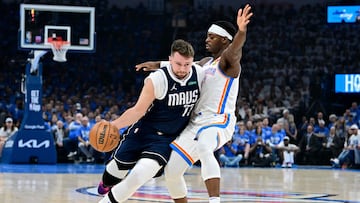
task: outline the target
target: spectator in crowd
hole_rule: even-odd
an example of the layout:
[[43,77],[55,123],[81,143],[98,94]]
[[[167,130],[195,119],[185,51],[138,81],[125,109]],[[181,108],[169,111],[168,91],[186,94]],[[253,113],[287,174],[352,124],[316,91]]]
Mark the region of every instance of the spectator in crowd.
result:
[[345,124],[345,120],[344,117],[340,117],[337,119],[336,126],[336,134],[341,138],[344,143],[346,138],[347,137],[348,131]]
[[343,150],[337,158],[333,159],[330,160],[333,165],[333,167],[341,167],[346,168],[355,164],[355,150],[359,150],[360,148],[360,135],[358,131],[359,129],[357,125],[353,124],[349,129],[349,135],[350,135],[349,139],[347,143],[345,143]]
[[64,125],[63,121],[59,120],[55,123],[57,124],[52,128],[52,133],[54,138],[56,150],[57,152],[57,158],[58,162],[66,162],[67,158],[66,150],[65,150],[63,145],[63,141],[67,136],[68,138],[68,131],[64,126]]
[[18,129],[14,124],[13,119],[11,117],[7,117],[5,120],[5,122],[4,126],[0,128],[0,159],[2,155],[2,152],[5,142],[13,135],[18,131]]
[[259,115],[263,117],[266,116],[264,117],[268,116],[268,109],[266,105],[263,101],[257,101],[255,104],[254,109],[254,113],[255,115]]
[[350,112],[353,116],[353,122],[358,125],[359,125],[360,115],[360,109],[357,103],[358,102],[353,102],[351,103]]
[[78,143],[78,147],[82,153],[86,156],[86,162],[94,162],[94,148],[90,145],[89,140],[89,136],[90,130],[92,126],[90,126],[89,120],[87,116],[85,116],[81,118],[81,124],[80,128],[77,129],[76,135],[79,142]]
[[89,124],[92,126],[96,124],[97,120],[96,121],[96,117],[94,113],[95,112],[90,111],[87,115],[87,116],[89,120]]
[[322,148],[323,138],[314,133],[314,128],[312,125],[308,125],[306,135],[303,136],[301,141],[300,141],[299,145],[301,152],[299,155],[300,160],[298,161],[301,163],[310,164],[314,165],[318,164],[320,159],[321,159],[320,154],[320,152]]
[[266,136],[265,132],[263,132],[263,130],[262,121],[258,122],[257,121],[255,129],[251,132],[251,137],[253,138],[250,138],[255,140],[259,137],[260,137],[264,140]]
[[319,111],[317,114],[317,118],[315,122],[316,122],[314,126],[314,130],[315,129],[321,124],[319,123],[325,122],[323,112]]
[[345,127],[345,129],[349,129],[351,125],[352,126],[354,124],[356,124],[354,120],[354,117],[349,108],[347,109],[346,109],[343,115]]
[[249,151],[250,153],[250,162],[252,166],[259,167],[268,167],[272,166],[272,164],[273,160],[271,155],[272,151],[272,148],[268,145],[264,143],[262,138],[260,137],[259,136],[256,140],[256,142],[251,146]]
[[237,145],[237,154],[241,154],[243,158],[245,166],[246,165],[248,165],[249,152],[250,148],[250,135],[245,129],[245,125],[243,121],[240,121],[237,123],[238,129],[239,130],[235,130],[235,132],[233,136],[233,143],[236,147]]
[[64,122],[64,126],[69,132],[69,127],[72,122],[73,122],[73,118],[71,113],[67,112],[65,112],[64,115],[64,119],[63,124]]
[[[317,124],[317,122],[315,118],[314,117],[310,117],[309,120],[309,124],[313,126],[314,128]],[[306,128],[307,130],[307,127]]]
[[245,125],[245,126],[247,133],[251,133],[254,129],[254,127],[253,120],[249,119],[250,120],[246,120]]
[[283,140],[277,147],[279,149],[281,158],[282,160],[282,167],[285,168],[292,168],[292,167],[294,163],[296,153],[300,151],[299,147],[294,144],[291,144],[290,142],[290,138],[287,136],[285,136]]
[[265,139],[265,137],[269,137],[269,136],[271,133],[271,128],[270,124],[269,119],[270,118],[267,117],[263,118],[262,123],[264,135],[263,139]]
[[67,157],[70,159],[72,159],[77,155],[78,145],[79,140],[78,137],[78,129],[82,126],[81,121],[83,117],[83,114],[81,113],[76,113],[75,116],[75,120],[71,121],[68,128],[69,130],[69,136],[63,140],[63,144],[65,149],[68,153]]
[[224,146],[220,148],[219,153],[219,159],[222,166],[227,167],[239,167],[240,162],[243,157],[241,153],[240,155],[237,151],[237,145],[233,143],[233,140],[229,140]]
[[290,113],[288,109],[284,109],[282,113],[283,116],[278,119],[277,122],[277,123],[281,125],[282,128],[285,128],[283,127],[289,124],[289,119]]
[[332,126],[335,126],[337,121],[337,116],[335,114],[331,114],[329,117],[329,122],[327,126],[329,130]]
[[237,107],[237,120],[248,120],[247,112],[250,111],[251,111],[251,109],[248,103],[245,98],[241,98],[238,100]]
[[325,140],[329,135],[329,129],[326,127],[325,122],[324,120],[319,120],[318,122],[318,126],[315,126],[314,133],[315,133],[320,137],[324,138]]
[[272,125],[272,130],[270,136],[265,138],[264,140],[266,144],[270,146],[272,150],[272,154],[271,152],[273,162],[279,162],[280,160],[280,156],[278,148],[277,150],[277,145],[278,145],[282,142],[284,137],[285,137],[285,133],[280,129],[280,124],[275,123],[275,124]]
[[57,121],[59,121],[59,119],[57,115],[58,114],[53,113],[51,116],[50,123],[50,131],[52,131],[55,127],[57,125]]
[[301,120],[298,125],[298,130],[297,143],[299,143],[303,136],[304,135],[307,133],[307,127],[309,123],[309,122],[306,116],[302,116],[301,119]]
[[322,154],[326,155],[322,158],[325,160],[330,159],[334,159],[338,157],[342,150],[344,145],[344,143],[340,137],[336,134],[336,126],[332,126],[330,129],[329,134],[329,136],[324,139],[323,146],[323,150],[324,152]]
[[290,115],[287,124],[286,122],[284,127],[285,131],[287,137],[288,136],[290,140],[290,143],[297,144],[298,142],[298,133],[295,121],[294,120],[294,116],[291,115],[291,117]]
[[48,115],[43,112],[42,117],[44,121],[44,126],[46,131],[51,132],[51,123],[48,117]]

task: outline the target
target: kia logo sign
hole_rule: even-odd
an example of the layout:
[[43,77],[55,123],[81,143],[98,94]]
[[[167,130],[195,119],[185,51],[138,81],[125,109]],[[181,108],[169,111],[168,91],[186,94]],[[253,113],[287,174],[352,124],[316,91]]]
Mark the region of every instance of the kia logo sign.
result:
[[21,148],[36,148],[34,149],[43,148],[49,148],[50,146],[50,140],[45,140],[41,142],[38,143],[38,140],[34,139],[31,139],[25,142],[23,141],[25,140],[21,139],[18,142],[18,147]]

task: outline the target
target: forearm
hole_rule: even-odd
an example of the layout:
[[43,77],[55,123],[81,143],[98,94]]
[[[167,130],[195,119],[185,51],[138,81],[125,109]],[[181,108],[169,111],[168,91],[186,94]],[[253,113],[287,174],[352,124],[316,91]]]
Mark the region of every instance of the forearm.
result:
[[146,61],[148,62],[144,62],[136,65],[135,67],[136,71],[141,71],[139,70],[148,71],[154,71],[158,69],[161,65],[161,61]]
[[250,145],[248,144],[246,144],[244,151],[244,158],[248,159],[247,158],[249,157],[250,149]]
[[246,38],[246,32],[244,32],[238,31],[235,36],[234,39],[228,48],[224,53],[225,53],[225,56],[229,62],[233,63],[235,62],[239,62],[242,56],[242,48],[245,42]]
[[236,53],[241,52],[242,48],[243,47],[246,40],[246,32],[242,31],[239,30],[234,37],[234,39],[229,47],[230,51],[231,52]]
[[121,129],[125,127],[129,126],[136,122],[144,116],[145,112],[136,110],[135,108],[131,108],[127,110],[122,114],[122,115],[115,120],[110,123],[115,126],[119,129]]

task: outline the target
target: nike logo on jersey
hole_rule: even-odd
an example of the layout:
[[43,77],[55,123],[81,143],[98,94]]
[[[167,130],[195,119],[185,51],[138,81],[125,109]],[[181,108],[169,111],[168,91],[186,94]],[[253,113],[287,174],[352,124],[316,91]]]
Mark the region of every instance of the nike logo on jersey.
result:
[[207,74],[214,75],[216,71],[216,68],[208,68],[205,70],[205,74]]

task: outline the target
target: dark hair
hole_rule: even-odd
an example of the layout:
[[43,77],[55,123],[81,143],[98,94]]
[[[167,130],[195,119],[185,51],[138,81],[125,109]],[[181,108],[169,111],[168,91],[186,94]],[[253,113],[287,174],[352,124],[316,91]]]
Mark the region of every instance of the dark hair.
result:
[[232,37],[234,37],[237,31],[237,30],[234,25],[230,22],[226,21],[217,21],[212,24],[214,24],[219,26],[226,30]]
[[195,53],[193,48],[191,44],[190,43],[185,41],[186,40],[178,39],[174,41],[171,46],[171,55],[172,55],[176,52],[177,52],[181,55],[187,57],[194,57]]

